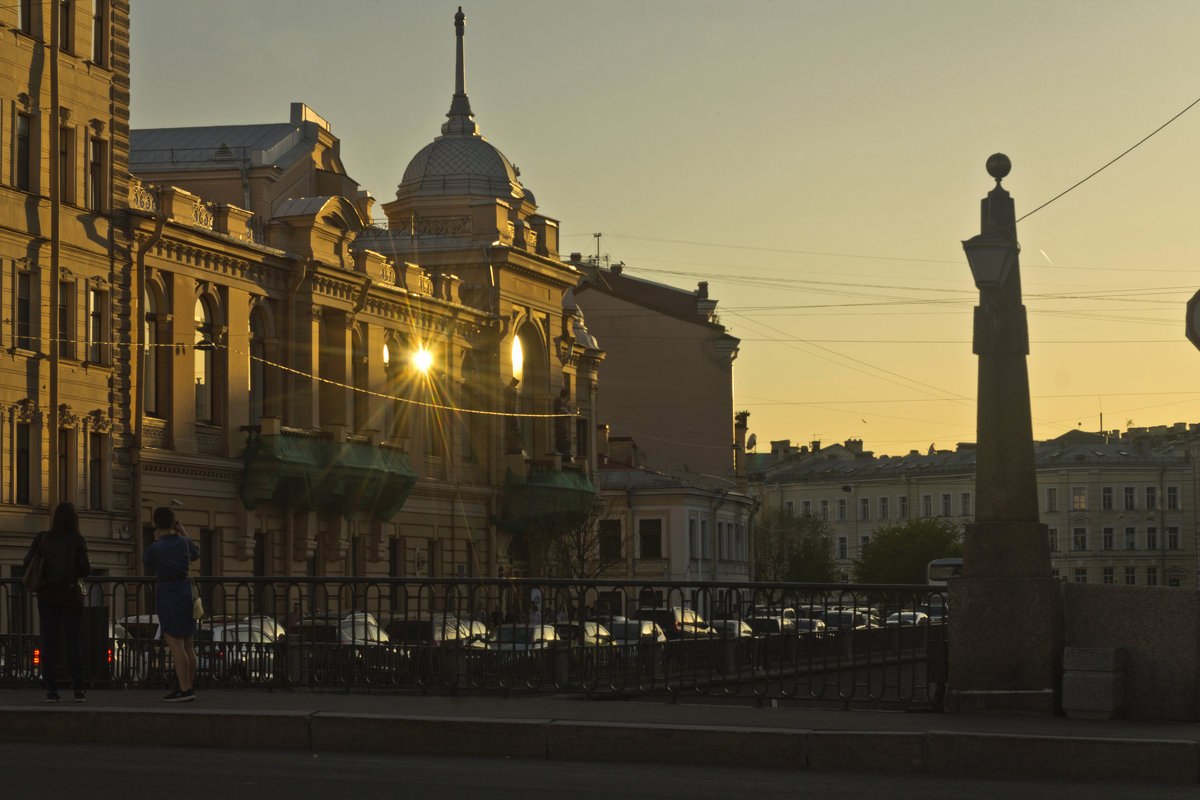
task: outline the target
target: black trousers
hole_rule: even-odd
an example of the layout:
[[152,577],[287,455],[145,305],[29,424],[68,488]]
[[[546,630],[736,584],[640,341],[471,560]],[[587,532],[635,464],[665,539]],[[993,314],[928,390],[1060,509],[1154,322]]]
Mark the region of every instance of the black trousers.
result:
[[80,636],[82,613],[82,606],[56,604],[39,598],[38,603],[42,649],[41,662],[44,685],[48,693],[57,691],[56,675],[58,664],[61,631],[65,642],[67,666],[71,677],[73,690],[80,691],[84,690],[83,669],[83,657]]

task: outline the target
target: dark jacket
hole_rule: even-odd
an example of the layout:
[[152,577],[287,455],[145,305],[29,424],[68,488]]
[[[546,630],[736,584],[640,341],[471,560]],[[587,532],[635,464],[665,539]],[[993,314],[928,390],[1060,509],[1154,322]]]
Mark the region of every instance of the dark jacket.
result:
[[51,593],[56,593],[53,588],[75,590],[82,578],[87,577],[92,570],[86,541],[81,534],[69,532],[55,536],[43,531],[36,536],[24,558],[24,565],[27,569],[34,554],[41,546],[47,565],[47,582],[51,588]]

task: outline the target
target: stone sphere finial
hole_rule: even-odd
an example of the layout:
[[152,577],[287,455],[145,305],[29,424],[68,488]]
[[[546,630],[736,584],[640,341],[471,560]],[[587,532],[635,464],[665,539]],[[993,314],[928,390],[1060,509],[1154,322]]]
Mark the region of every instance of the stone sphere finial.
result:
[[1001,153],[997,153],[990,156],[987,160],[986,165],[986,169],[989,175],[993,177],[998,183],[1011,172],[1011,161],[1007,156]]

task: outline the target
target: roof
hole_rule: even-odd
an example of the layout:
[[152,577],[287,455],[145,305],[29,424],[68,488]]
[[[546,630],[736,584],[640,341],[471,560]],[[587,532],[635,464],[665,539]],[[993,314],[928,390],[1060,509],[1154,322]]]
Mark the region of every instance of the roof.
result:
[[131,130],[130,149],[130,170],[135,174],[149,172],[220,169],[239,167],[245,164],[253,166],[286,166],[311,149],[308,145],[316,139],[306,127],[317,123],[305,121],[297,123],[282,123],[145,129]]

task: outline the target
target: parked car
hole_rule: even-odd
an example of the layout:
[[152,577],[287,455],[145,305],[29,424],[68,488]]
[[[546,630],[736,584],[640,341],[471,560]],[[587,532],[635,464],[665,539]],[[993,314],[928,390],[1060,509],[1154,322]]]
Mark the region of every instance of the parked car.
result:
[[833,610],[824,614],[822,619],[828,631],[842,631],[854,629],[866,629],[871,627],[871,619],[869,615],[860,611],[848,610]]
[[884,626],[892,627],[924,625],[928,625],[930,621],[929,616],[923,612],[919,611],[902,611],[890,614],[884,622]]
[[746,623],[754,635],[761,637],[768,636],[795,636],[795,626],[794,619],[788,619],[780,616],[770,617],[752,617],[747,619]]
[[918,610],[926,614],[931,624],[946,622],[949,615],[949,609],[948,604],[942,603],[933,603],[925,605],[919,606]]
[[667,638],[658,624],[652,620],[630,619],[617,617],[612,619],[607,625],[616,644],[624,646],[659,644],[665,642]]
[[140,645],[124,626],[110,618],[108,622],[108,636],[106,659],[107,679],[119,682],[136,682],[145,681],[149,674],[150,655],[148,649]]
[[710,624],[711,634],[721,639],[748,639],[754,635],[754,629],[750,619],[745,620],[729,619],[715,619]]
[[275,676],[275,638],[258,624],[247,622],[200,627],[197,631],[195,643],[197,656],[197,672],[199,677],[219,681],[242,680],[256,682],[272,682]]
[[632,613],[631,618],[653,621],[658,624],[668,639],[692,639],[709,636],[710,625],[694,610],[678,606],[668,608],[641,608]]
[[553,625],[544,624],[507,623],[498,626],[492,633],[489,643],[489,648],[496,651],[529,651],[547,649],[554,642],[562,640]]
[[805,617],[800,617],[795,620],[796,632],[798,636],[810,636],[823,633],[826,629],[826,623],[821,619]]
[[387,681],[392,679],[398,662],[406,653],[391,643],[390,638],[370,613],[358,611],[341,615],[334,613],[318,613],[302,617],[289,635],[289,679],[295,682],[346,682],[361,678]]
[[595,621],[585,621],[581,623],[571,622],[558,622],[553,626],[560,639],[570,642],[574,646],[610,646],[615,644],[613,634],[603,625]]
[[450,615],[413,615],[391,620],[386,627],[386,631],[390,638],[400,644],[434,647],[451,646],[478,646],[473,644],[471,629],[456,618]]

